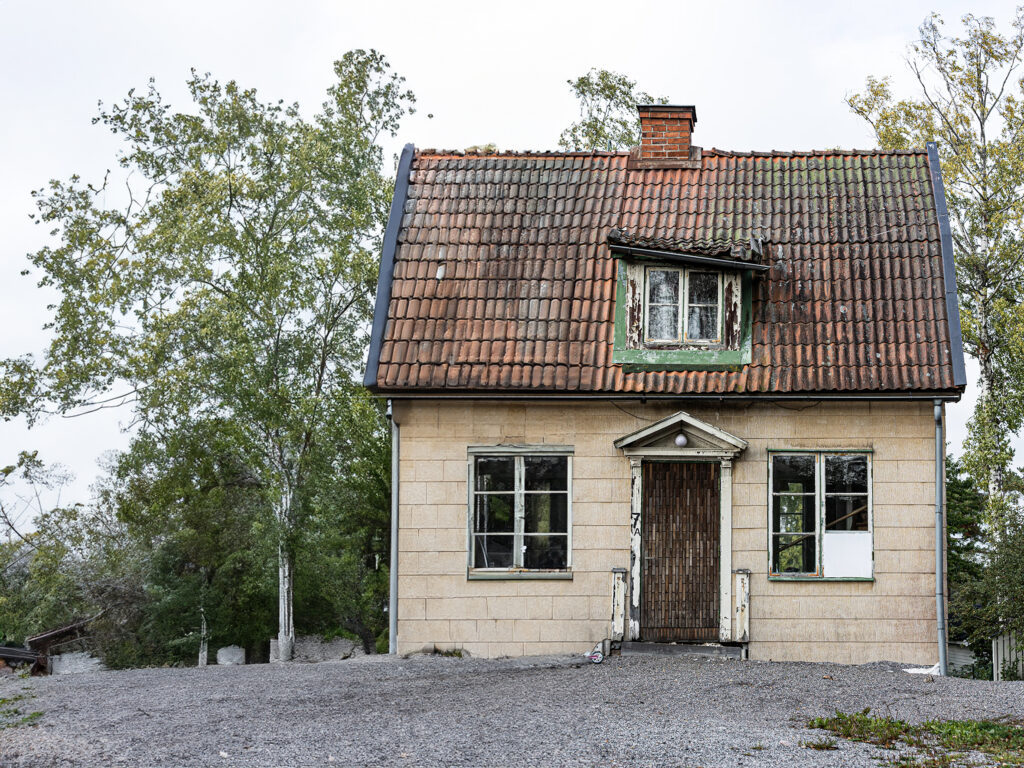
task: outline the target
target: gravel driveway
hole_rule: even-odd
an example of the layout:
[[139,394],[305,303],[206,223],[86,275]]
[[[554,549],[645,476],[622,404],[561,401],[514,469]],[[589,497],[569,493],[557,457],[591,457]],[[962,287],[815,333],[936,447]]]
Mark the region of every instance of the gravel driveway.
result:
[[34,724],[0,730],[0,765],[9,766],[364,766],[706,766],[878,766],[879,748],[842,742],[838,751],[815,751],[800,744],[827,734],[802,728],[809,716],[867,708],[904,719],[1024,717],[1024,683],[995,683],[910,675],[893,665],[849,666],[630,655],[596,665],[565,657],[502,660],[370,657],[334,663],[114,671],[27,680],[5,678],[0,684],[0,699],[26,695],[17,705],[25,712],[43,711]]

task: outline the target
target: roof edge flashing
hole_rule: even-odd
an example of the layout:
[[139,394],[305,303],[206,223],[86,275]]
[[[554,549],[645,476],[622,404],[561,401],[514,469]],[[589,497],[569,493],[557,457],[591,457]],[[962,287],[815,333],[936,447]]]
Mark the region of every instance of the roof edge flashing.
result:
[[402,150],[397,169],[393,197],[383,240],[369,350],[363,381],[364,387],[376,387],[379,370],[380,354],[387,323],[391,294],[398,237],[408,193],[412,160],[415,154],[415,146],[411,143],[407,143]]
[[951,361],[955,386],[965,388],[967,384],[956,278],[952,237],[939,156],[936,142],[927,142],[926,147],[940,233],[940,241],[945,299],[949,332]]

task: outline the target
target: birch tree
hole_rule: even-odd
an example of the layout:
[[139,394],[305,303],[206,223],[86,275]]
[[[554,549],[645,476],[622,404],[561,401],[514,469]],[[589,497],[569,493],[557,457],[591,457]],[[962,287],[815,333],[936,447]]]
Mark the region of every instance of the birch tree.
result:
[[881,147],[888,149],[922,148],[927,141],[937,141],[950,216],[965,350],[978,362],[980,373],[978,402],[970,424],[965,456],[966,467],[987,489],[988,522],[998,526],[1008,503],[1004,481],[1014,459],[1009,439],[1021,429],[1024,412],[1024,123],[1024,81],[1021,66],[1024,49],[1024,10],[1019,9],[1007,34],[1000,34],[992,17],[962,16],[962,36],[945,35],[942,17],[933,13],[919,28],[919,39],[910,46],[907,62],[917,84],[917,95],[899,100],[893,95],[890,78],[868,77],[864,92],[846,97],[850,109],[870,124]]
[[579,78],[567,81],[573,94],[579,102],[580,120],[572,124],[563,131],[559,140],[559,147],[569,151],[609,151],[626,149],[640,143],[640,126],[638,113],[636,108],[637,104],[668,103],[665,97],[655,97],[637,88],[637,82],[622,74],[595,68]]
[[306,504],[307,465],[324,430],[336,417],[363,361],[376,278],[376,253],[391,194],[378,139],[393,134],[415,99],[377,51],[352,51],[335,64],[336,79],[317,115],[305,119],[296,104],[262,101],[254,90],[194,73],[188,82],[191,103],[186,111],[174,111],[151,82],[147,90],[100,109],[94,121],[124,141],[118,169],[94,186],[75,176],[35,192],[38,223],[50,230],[52,242],[29,256],[40,286],[59,292],[48,327],[53,340],[39,360],[29,355],[4,362],[0,371],[0,410],[6,416],[80,413],[116,405],[133,409],[132,425],[158,434],[202,420],[224,419],[240,430],[255,457],[262,487],[271,493],[278,527],[279,647],[282,659],[290,659],[294,635],[293,585],[295,534]]

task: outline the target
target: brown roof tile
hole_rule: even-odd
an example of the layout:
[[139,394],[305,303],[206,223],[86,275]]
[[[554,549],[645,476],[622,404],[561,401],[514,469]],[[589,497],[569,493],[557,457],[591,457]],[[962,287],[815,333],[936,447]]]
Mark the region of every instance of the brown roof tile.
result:
[[[398,234],[388,318],[381,343],[376,388],[381,391],[450,390],[673,394],[862,392],[954,389],[937,216],[927,155],[923,152],[732,153],[713,150],[703,153],[700,168],[630,169],[627,153],[537,153],[489,155],[419,152],[413,157],[407,197]],[[754,279],[752,363],[735,372],[626,372],[612,362],[616,263],[607,245],[611,231],[624,242],[718,253],[754,239],[765,243],[760,261],[771,268]]]

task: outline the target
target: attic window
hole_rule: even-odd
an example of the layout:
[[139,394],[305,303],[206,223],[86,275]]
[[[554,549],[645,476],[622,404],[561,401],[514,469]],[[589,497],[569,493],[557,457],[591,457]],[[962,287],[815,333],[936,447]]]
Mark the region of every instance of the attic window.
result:
[[718,272],[696,269],[648,267],[646,271],[644,342],[651,344],[713,344],[721,341],[722,274]]

